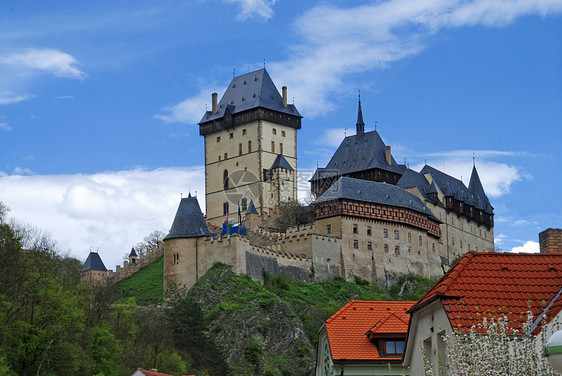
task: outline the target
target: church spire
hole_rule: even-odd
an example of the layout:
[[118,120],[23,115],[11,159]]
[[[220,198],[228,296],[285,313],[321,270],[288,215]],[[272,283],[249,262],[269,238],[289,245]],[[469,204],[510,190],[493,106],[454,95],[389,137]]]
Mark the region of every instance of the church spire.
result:
[[361,104],[360,96],[360,92],[359,91],[358,111],[358,116],[356,126],[356,133],[357,135],[361,135],[364,134],[365,126],[363,119]]

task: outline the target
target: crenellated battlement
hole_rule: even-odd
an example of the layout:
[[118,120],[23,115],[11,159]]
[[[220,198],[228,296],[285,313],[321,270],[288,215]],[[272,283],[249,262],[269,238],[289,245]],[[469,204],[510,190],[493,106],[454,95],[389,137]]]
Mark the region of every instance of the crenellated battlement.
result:
[[116,265],[115,271],[111,270],[108,271],[108,278],[111,283],[117,283],[138,271],[164,255],[164,243],[161,242],[144,252],[139,252],[139,257],[131,257],[123,262],[123,266]]

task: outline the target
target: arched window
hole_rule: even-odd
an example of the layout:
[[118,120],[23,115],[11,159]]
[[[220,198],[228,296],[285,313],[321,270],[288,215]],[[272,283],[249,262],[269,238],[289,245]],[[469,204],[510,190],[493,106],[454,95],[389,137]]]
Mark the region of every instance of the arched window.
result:
[[409,232],[408,231],[407,238],[408,243],[411,243],[411,233]]
[[225,190],[229,188],[229,182],[228,171],[229,170],[225,169],[223,175],[223,185]]
[[419,235],[418,239],[419,245],[420,246],[422,246],[422,235]]

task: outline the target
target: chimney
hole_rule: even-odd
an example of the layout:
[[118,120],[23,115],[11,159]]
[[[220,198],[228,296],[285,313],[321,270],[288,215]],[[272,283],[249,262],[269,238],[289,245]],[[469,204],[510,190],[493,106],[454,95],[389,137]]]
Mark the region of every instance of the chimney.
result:
[[284,107],[287,107],[287,88],[288,87],[284,86],[282,88],[282,103]]
[[390,165],[392,161],[391,152],[391,148],[390,146],[386,146],[385,156],[386,162]]
[[212,93],[212,114],[217,114],[218,112],[218,101],[217,103],[218,94],[216,93]]

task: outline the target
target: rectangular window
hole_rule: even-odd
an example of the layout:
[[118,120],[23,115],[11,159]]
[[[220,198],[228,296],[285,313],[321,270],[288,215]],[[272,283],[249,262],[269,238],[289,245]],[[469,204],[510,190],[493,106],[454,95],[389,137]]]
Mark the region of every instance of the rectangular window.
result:
[[385,353],[388,355],[400,355],[404,353],[405,343],[405,341],[399,340],[394,340],[390,341],[386,341],[386,346]]
[[371,226],[367,226],[367,235],[371,236],[372,234]]
[[332,228],[331,224],[327,224],[326,227],[326,232],[327,234],[331,234],[332,232]]
[[387,253],[388,253],[388,244],[384,244],[384,252]]
[[233,133],[230,133],[229,136],[230,139],[233,139]]
[[367,248],[368,250],[372,250],[372,242],[367,242]]
[[279,153],[282,154],[283,154],[283,143],[280,143],[279,146],[280,150]]
[[353,224],[353,233],[355,234],[359,233],[358,232],[357,224]]
[[275,128],[272,129],[272,134],[275,135],[277,134],[277,132]]
[[388,231],[387,229],[383,229],[383,238],[388,238]]
[[242,131],[242,135],[246,135],[246,129],[243,129]]
[[283,137],[287,136],[286,135],[285,131],[281,131],[282,138]]
[[216,142],[219,143],[220,141],[220,137],[219,135],[216,139]]
[[354,249],[358,249],[358,240],[354,240],[354,241],[353,245]]
[[399,232],[398,230],[394,230],[394,239],[399,239]]
[[400,246],[396,245],[398,246],[395,246],[395,254],[400,254]]
[[271,141],[271,150],[274,154],[275,152],[275,145],[274,141]]
[[252,146],[251,141],[248,141],[248,153],[251,153],[252,151]]
[[242,143],[239,143],[239,155],[242,155]]
[[224,159],[226,160],[228,158],[228,154],[226,153],[224,153]]

